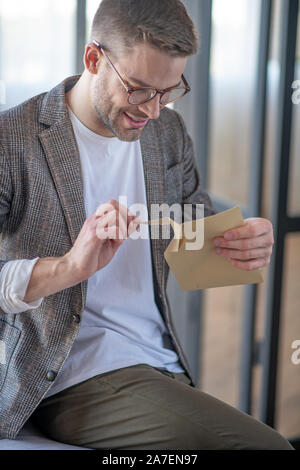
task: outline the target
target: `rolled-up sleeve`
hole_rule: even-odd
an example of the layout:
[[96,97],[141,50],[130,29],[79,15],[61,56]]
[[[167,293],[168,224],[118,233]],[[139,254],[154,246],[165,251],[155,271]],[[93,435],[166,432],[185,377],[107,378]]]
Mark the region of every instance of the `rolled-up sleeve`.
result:
[[28,304],[23,301],[29,284],[33,269],[39,258],[32,260],[14,260],[5,263],[0,273],[0,307],[6,314],[18,314],[29,310],[38,308],[44,299],[39,299],[29,304]]

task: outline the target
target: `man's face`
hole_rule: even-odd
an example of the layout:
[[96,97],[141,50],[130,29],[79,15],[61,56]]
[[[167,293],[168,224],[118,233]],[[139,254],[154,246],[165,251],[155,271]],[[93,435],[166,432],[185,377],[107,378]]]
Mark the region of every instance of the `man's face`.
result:
[[[159,117],[160,111],[163,107],[159,100],[161,95],[157,94],[151,101],[140,105],[132,105],[128,103],[128,96],[117,75],[104,56],[101,56],[101,63],[97,74],[92,83],[91,95],[92,105],[97,116],[104,125],[110,135],[115,136],[124,141],[135,141],[139,139],[148,121]],[[121,76],[128,83],[129,87],[137,87],[148,86],[162,90],[176,85],[180,82],[186,63],[187,58],[177,57],[172,57],[147,44],[137,44],[130,53],[122,56],[116,63],[110,55],[111,60]]]

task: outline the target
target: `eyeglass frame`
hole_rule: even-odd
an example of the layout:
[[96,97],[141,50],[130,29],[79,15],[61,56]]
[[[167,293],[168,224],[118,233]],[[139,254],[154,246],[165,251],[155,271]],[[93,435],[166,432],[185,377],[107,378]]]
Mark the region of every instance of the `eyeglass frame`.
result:
[[[111,60],[105,52],[103,48],[98,41],[94,40],[93,39],[93,43],[100,51],[108,61],[111,66],[116,73],[121,83],[126,91],[128,95],[128,103],[132,105],[136,105],[138,106],[148,102],[155,98],[159,94],[161,95],[160,99],[160,103],[164,106],[168,104],[173,103],[184,97],[188,93],[192,90],[188,83],[183,74],[182,73],[181,79],[185,86],[174,86],[167,88],[164,90],[160,90],[153,87],[131,87],[130,89],[128,82],[124,80],[114,65]],[[148,90],[146,89],[155,90],[155,94],[150,98],[140,103],[136,104],[130,102],[130,97],[133,92],[143,90]],[[169,102],[164,105],[161,103],[161,99],[164,94],[175,89],[184,89],[185,91],[182,96],[180,96],[174,100]]]

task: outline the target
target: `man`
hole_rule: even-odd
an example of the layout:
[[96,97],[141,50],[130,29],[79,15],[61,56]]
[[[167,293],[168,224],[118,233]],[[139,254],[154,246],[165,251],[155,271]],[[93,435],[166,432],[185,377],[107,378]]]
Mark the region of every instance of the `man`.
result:
[[[0,414],[0,436],[14,439],[29,417],[50,437],[62,442],[98,449],[236,449],[244,448],[291,449],[289,443],[274,430],[197,389],[172,324],[166,292],[167,267],[162,256],[169,240],[129,238],[137,231],[140,220],[127,207],[136,203],[147,205],[149,213],[153,204],[204,204],[206,216],[214,213],[208,195],[201,189],[190,139],[179,115],[164,106],[189,91],[183,73],[188,56],[196,52],[197,42],[193,25],[180,0],[103,0],[93,22],[91,41],[85,49],[83,75],[66,80],[54,89],[2,114],[0,119],[1,167],[0,212],[3,222],[0,256],[3,260],[1,275],[1,374],[2,402]],[[254,218],[247,221],[243,227],[232,231],[232,241],[220,238],[221,253],[242,269],[254,269],[268,265],[273,243],[272,226],[268,220]],[[120,196],[127,196],[128,206],[116,202]]]

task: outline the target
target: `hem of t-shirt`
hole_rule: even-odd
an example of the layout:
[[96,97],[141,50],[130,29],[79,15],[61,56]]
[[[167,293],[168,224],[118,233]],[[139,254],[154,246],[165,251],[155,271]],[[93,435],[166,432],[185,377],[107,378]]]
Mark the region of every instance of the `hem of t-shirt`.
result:
[[166,370],[173,373],[185,373],[185,370],[179,371],[170,370],[161,364],[154,365],[149,363],[139,361],[139,362],[134,361],[129,363],[127,361],[122,364],[118,363],[112,363],[116,365],[110,365],[107,370],[97,372],[96,373],[94,369],[89,372],[87,371],[83,374],[78,377],[75,382],[71,379],[67,380],[62,387],[59,386],[55,388],[55,384],[49,389],[48,393],[45,397],[46,399],[52,396],[61,392],[62,391],[84,382],[97,376],[106,373],[111,372],[128,367],[135,366],[133,365],[143,364],[148,365],[152,367]]

